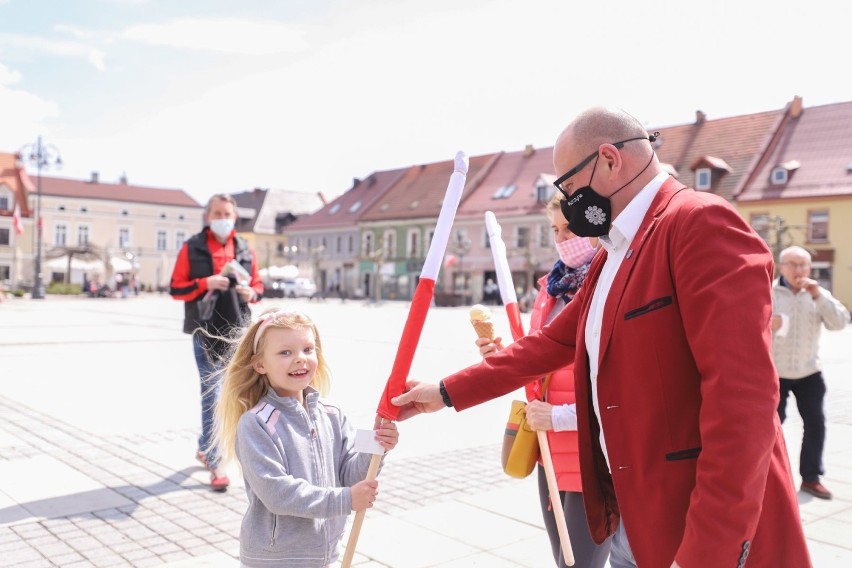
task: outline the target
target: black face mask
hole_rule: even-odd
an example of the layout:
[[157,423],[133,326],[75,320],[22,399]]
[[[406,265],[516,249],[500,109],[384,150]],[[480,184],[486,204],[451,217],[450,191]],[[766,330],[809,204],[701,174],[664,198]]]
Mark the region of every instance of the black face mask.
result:
[[629,185],[636,179],[650,166],[654,157],[652,153],[651,159],[642,170],[628,182],[615,191],[608,197],[601,196],[592,189],[591,184],[598,160],[596,156],[589,184],[578,189],[567,199],[562,200],[560,204],[561,210],[566,219],[571,232],[580,237],[599,237],[607,235],[611,227],[612,218],[611,211],[611,197]]

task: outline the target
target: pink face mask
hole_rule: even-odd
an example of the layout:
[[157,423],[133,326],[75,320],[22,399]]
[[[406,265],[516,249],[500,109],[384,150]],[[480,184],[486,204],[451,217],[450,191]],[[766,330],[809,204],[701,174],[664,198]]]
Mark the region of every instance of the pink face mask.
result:
[[578,268],[587,262],[594,256],[596,249],[591,246],[588,238],[579,236],[556,243],[556,248],[560,258],[564,264],[571,268]]

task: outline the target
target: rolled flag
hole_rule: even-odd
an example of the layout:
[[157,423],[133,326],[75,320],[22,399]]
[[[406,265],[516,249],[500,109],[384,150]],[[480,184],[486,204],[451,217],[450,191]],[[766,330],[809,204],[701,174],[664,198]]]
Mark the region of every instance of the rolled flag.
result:
[[377,413],[384,418],[393,421],[397,419],[400,408],[391,403],[391,399],[403,393],[411,365],[433,295],[438,274],[448,243],[452,226],[464,187],[468,166],[468,158],[464,152],[459,151],[454,158],[454,171],[450,178],[432,240],[415,291],[391,372],[378,406]]
[[497,279],[502,301],[505,307],[509,321],[512,337],[516,341],[524,335],[523,325],[521,320],[518,302],[508,262],[505,244],[502,238],[502,229],[492,211],[486,211],[485,216],[485,224],[491,247]]

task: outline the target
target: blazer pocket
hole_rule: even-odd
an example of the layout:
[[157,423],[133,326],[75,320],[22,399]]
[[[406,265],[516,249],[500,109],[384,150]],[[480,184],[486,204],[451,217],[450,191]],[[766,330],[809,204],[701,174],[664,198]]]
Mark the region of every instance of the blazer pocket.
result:
[[673,461],[693,459],[697,459],[701,451],[702,447],[696,447],[677,451],[666,454],[666,461]]
[[627,320],[640,316],[672,304],[673,300],[672,296],[667,296],[659,298],[653,300],[647,304],[638,308],[633,309],[625,313],[624,319]]

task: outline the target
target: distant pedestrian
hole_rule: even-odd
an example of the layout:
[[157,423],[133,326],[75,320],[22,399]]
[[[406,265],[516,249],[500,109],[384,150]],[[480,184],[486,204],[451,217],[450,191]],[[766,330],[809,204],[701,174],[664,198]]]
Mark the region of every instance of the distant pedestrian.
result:
[[[330,376],[317,327],[307,316],[296,312],[277,311],[265,313],[246,330],[228,365],[216,411],[216,440],[224,463],[236,456],[245,478],[248,506],[240,531],[240,559],[242,567],[297,566],[301,568],[323,568],[336,562],[348,514],[372,507],[378,492],[378,481],[365,479],[372,455],[354,451],[355,430],[339,407],[319,397],[328,391]],[[386,451],[392,449],[399,439],[396,424],[376,422],[375,438]]]
[[801,490],[821,499],[832,499],[832,493],[819,481],[825,470],[822,460],[825,438],[824,402],[826,387],[821,371],[822,367],[818,354],[821,329],[842,330],[849,321],[850,315],[847,309],[814,279],[810,278],[811,256],[807,250],[793,245],[779,253],[780,276],[773,286],[774,306],[772,322],[773,336],[773,357],[780,377],[780,398],[778,411],[781,422],[785,420],[788,395],[792,392],[803,423],[803,435],[800,454],[799,471],[802,478]]
[[[220,467],[216,448],[212,445],[213,429],[213,409],[217,398],[219,374],[229,345],[225,339],[236,328],[243,326],[249,321],[251,314],[248,303],[258,301],[263,292],[263,285],[259,277],[255,253],[246,240],[236,235],[234,227],[237,216],[236,203],[231,195],[217,194],[210,198],[205,211],[205,226],[201,232],[191,237],[181,246],[171,279],[170,293],[174,298],[185,302],[183,332],[193,334],[193,348],[200,379],[202,428],[195,457],[211,472],[211,487],[218,491],[226,490],[230,481]],[[223,275],[223,268],[235,260],[250,277],[250,281],[238,283],[233,273]]]

